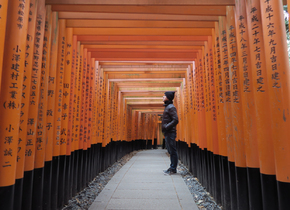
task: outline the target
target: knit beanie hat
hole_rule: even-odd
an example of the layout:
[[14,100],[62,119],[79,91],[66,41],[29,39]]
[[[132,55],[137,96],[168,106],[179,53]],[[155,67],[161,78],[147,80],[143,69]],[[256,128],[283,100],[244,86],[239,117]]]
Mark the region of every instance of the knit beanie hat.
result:
[[165,92],[165,96],[171,101],[175,98],[174,97],[175,92],[171,91],[167,91],[169,92]]

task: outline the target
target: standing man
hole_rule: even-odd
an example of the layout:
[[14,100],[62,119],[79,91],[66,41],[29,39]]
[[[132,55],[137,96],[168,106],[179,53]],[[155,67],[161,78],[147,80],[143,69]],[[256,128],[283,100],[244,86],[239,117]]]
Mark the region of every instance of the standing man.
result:
[[170,159],[171,163],[169,168],[168,169],[163,172],[167,174],[172,174],[177,172],[176,168],[178,163],[178,158],[175,138],[176,140],[176,126],[178,123],[178,118],[177,111],[174,105],[173,106],[173,101],[175,92],[165,92],[164,97],[163,95],[163,100],[165,108],[164,110],[162,122],[162,131],[165,137],[165,141],[168,152],[170,155]]

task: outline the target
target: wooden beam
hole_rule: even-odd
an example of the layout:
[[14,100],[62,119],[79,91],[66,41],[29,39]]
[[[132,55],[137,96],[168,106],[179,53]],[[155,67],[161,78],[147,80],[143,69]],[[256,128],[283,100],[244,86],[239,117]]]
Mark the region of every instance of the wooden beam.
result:
[[125,97],[124,95],[124,99],[133,100],[161,100],[162,102],[162,97]]
[[178,15],[196,15],[219,16],[226,16],[226,7],[224,6],[176,6],[178,5],[172,6],[130,6],[132,5],[124,6],[118,6],[96,5],[69,5],[65,4],[63,5],[52,5],[52,11],[62,12],[66,11],[67,12],[95,12],[100,13],[98,12],[105,13],[132,13],[136,15],[141,14],[157,14]]
[[159,107],[161,108],[149,109],[143,109],[145,108],[141,109],[137,109],[133,108],[132,111],[138,111],[142,113],[149,113],[162,114],[164,110],[164,106],[163,108]]
[[165,109],[164,108],[163,104],[128,104],[128,106],[136,109],[152,108],[161,108]]
[[214,28],[215,24],[215,22],[211,21],[147,21],[141,20],[143,21],[137,20],[84,20],[71,19],[67,20],[67,27],[78,28],[114,28],[112,27],[120,28]]
[[152,78],[149,78],[145,79],[108,79],[109,82],[130,82],[139,81],[146,82],[144,81],[150,82],[154,82],[152,81],[159,82],[163,81],[169,82],[167,81],[174,82],[183,82],[183,78],[164,78],[160,79]]
[[167,91],[175,91],[178,89],[175,87],[149,87],[143,88],[137,87],[139,88],[119,88],[120,91],[135,91],[139,90],[151,92],[153,90],[163,90],[163,93]]
[[172,50],[176,49],[193,50],[191,49],[201,50],[203,45],[197,46],[183,46],[179,45],[173,46],[169,46],[151,45],[84,45],[84,48],[87,48],[89,52],[95,51],[99,51],[99,49],[164,49],[162,50],[167,49]]
[[100,66],[117,65],[133,65],[137,66],[142,65],[159,65],[157,66],[164,65],[190,65],[195,61],[108,61],[110,62],[105,61],[101,61],[100,63],[99,61]]
[[191,58],[158,58],[95,58],[94,56],[94,59],[99,61],[100,62],[161,62],[159,61],[168,62],[176,62],[180,61],[187,62],[189,63],[193,61]]
[[149,36],[145,36],[139,35],[135,36],[129,35],[126,36],[122,35],[113,35],[115,36],[109,35],[101,35],[96,34],[92,35],[77,35],[78,41],[90,41],[94,42],[103,41],[103,42],[108,41],[114,41],[118,42],[129,41],[171,41],[169,42],[176,41],[208,41],[208,36],[191,36],[193,35],[188,36],[184,35],[180,36],[176,36],[167,34],[163,36],[153,36],[155,35]]
[[96,19],[103,20],[107,19],[124,20],[164,20],[185,21],[218,21],[218,16],[213,16],[183,15],[175,15],[153,14],[141,14],[135,15],[137,14],[117,13],[107,13],[79,12],[59,12],[59,18],[62,19]]
[[138,73],[133,74],[135,73],[124,74],[126,73],[112,74],[108,74],[108,79],[137,79],[137,78],[139,79],[156,78],[154,79],[159,78],[159,79],[166,78],[185,78],[185,73],[171,73],[166,72],[159,74],[148,73],[144,73],[136,72]]
[[46,0],[46,4],[69,4],[73,5],[78,4],[101,5],[195,5],[193,6],[202,5],[222,5],[226,6],[235,5],[235,0],[183,0],[158,0],[160,1],[152,0],[109,0],[111,1],[103,0]]
[[151,102],[153,101],[140,102],[136,101],[138,102],[130,102],[132,101],[126,103],[129,105],[144,105],[142,104],[146,105],[144,104],[149,105],[150,104],[163,105],[163,104],[162,100],[161,102]]
[[88,52],[101,53],[109,52],[112,53],[112,52],[117,53],[155,53],[160,53],[158,54],[167,53],[186,53],[191,54],[198,53],[200,49],[185,49],[179,48],[173,49],[169,48],[165,49],[156,49],[148,48],[150,49],[143,48],[139,49],[117,48],[103,49],[105,48],[88,48]]
[[156,87],[160,88],[158,87],[163,87],[164,89],[164,87],[168,88],[173,87],[180,87],[180,84],[176,83],[154,83],[156,84],[152,83],[145,84],[135,83],[126,84],[122,83],[119,83],[118,86],[120,88],[143,88]]
[[152,93],[148,92],[149,93],[138,93],[140,94],[136,93],[129,93],[121,94],[125,97],[129,96],[133,97],[131,96],[139,96],[139,97],[143,96],[147,96],[147,97],[151,96],[162,97],[164,94],[164,92],[160,93],[154,93],[156,94]]
[[135,46],[142,45],[146,47],[144,48],[150,48],[154,47],[156,48],[162,46],[165,48],[176,47],[174,48],[185,46],[185,47],[194,46],[200,46],[198,47],[204,46],[205,42],[203,41],[135,41],[117,42],[109,42],[111,41],[105,42],[99,42],[87,41],[83,41],[80,43],[87,46],[88,44],[91,48],[91,45],[105,45],[103,46],[110,45],[119,45],[119,47],[126,46],[126,45],[130,47],[131,46]]
[[135,70],[144,69],[165,69],[163,68],[172,69],[187,69],[188,67],[188,65],[178,65],[180,64],[172,65],[174,64],[170,65],[163,64],[165,65],[161,65],[155,64],[157,65],[152,64],[144,65],[126,65],[118,64],[120,65],[115,65],[111,64],[113,65],[103,65],[99,68],[105,69],[103,70],[112,69],[137,69]]
[[105,68],[103,67],[104,72],[109,73],[123,73],[127,72],[132,73],[154,73],[158,72],[162,73],[166,73],[170,72],[171,73],[176,72],[183,73],[187,71],[187,69],[185,68],[150,68],[138,68],[134,67],[128,68],[130,67],[124,68]]
[[[164,74],[169,74],[173,77],[176,77],[185,76],[185,72],[187,72],[183,70],[179,70],[171,71],[173,70],[163,71],[133,71],[127,70],[129,71],[116,71],[104,72],[109,75],[108,78],[128,78],[127,77],[126,75],[140,75],[142,76],[137,78],[144,78],[151,77],[151,76],[155,78],[159,78],[161,74],[162,79],[163,77],[164,79]],[[155,77],[154,74],[157,74]],[[111,77],[110,76],[110,75],[114,75]]]
[[175,60],[192,60],[192,61],[197,57],[197,53],[185,53],[181,52],[179,53],[161,52],[163,53],[155,52],[116,52],[112,51],[114,52],[91,52],[91,56],[97,60],[114,59],[119,59],[123,60],[130,59],[138,59],[143,60],[141,59],[162,60],[170,59]]
[[105,28],[74,28],[74,35],[127,35],[157,35],[161,35],[165,36],[165,35],[186,36],[211,36],[212,34],[212,29],[210,28],[164,28],[160,29],[154,28]]

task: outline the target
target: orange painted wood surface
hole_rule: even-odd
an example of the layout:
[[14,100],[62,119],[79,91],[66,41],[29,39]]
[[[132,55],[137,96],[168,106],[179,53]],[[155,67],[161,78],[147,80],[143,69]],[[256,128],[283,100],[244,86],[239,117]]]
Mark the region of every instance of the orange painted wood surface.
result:
[[132,5],[128,5],[124,6],[116,5],[111,6],[103,5],[52,5],[52,10],[60,12],[66,11],[81,12],[90,12],[99,13],[97,12],[106,13],[118,13],[122,10],[122,13],[134,13],[135,15],[142,14],[158,14],[181,15],[198,15],[217,16],[221,16],[226,15],[226,8],[223,6],[189,6],[191,5],[181,6],[177,5],[171,6],[163,5],[162,7],[153,5],[136,5],[138,6]]
[[57,66],[58,48],[59,30],[57,13],[56,12],[52,12],[51,42],[50,58],[49,69],[48,94],[47,107],[47,126],[46,124],[47,131],[47,135],[48,141],[46,147],[46,156],[45,161],[51,161],[53,156],[54,140],[54,132],[55,128],[54,123],[55,110],[56,96],[56,78]]
[[226,129],[224,113],[224,108],[225,100],[223,88],[224,88],[223,84],[222,73],[221,46],[220,48],[221,42],[220,34],[218,24],[217,22],[215,28],[214,43],[214,51],[215,55],[214,57],[215,61],[214,63],[214,67],[215,75],[214,73],[215,82],[216,104],[217,114],[217,118],[218,124],[217,122],[218,130],[218,140],[219,154],[224,157],[227,157],[227,148],[226,133]]
[[[48,127],[47,129],[48,124],[47,117],[48,117],[47,112],[48,114],[48,100],[49,96],[48,95],[49,81],[50,65],[51,51],[52,29],[52,16],[51,7],[46,5],[45,31],[44,34],[43,52],[42,61],[42,70],[41,74],[42,78],[41,85],[41,91],[40,100],[39,104],[43,106],[43,113],[39,113],[39,122],[42,122],[40,126],[39,127],[39,133],[41,128],[42,132],[41,135],[43,143],[42,141],[38,143],[42,143],[42,149],[44,154],[43,161],[46,161],[48,154],[51,154],[52,150],[52,139],[48,139]],[[34,168],[37,168],[36,164]],[[40,166],[42,167],[42,163]]]
[[72,120],[70,116],[72,115],[71,110],[72,105],[71,100],[71,87],[74,86],[74,81],[72,82],[74,78],[72,72],[73,72],[72,67],[72,63],[73,37],[72,28],[66,28],[66,48],[64,60],[65,60],[64,64],[65,68],[63,86],[63,91],[62,112],[62,119],[61,123],[62,127],[61,136],[61,140],[66,146],[62,154],[64,155],[64,154],[68,156],[71,154],[72,148],[72,142],[70,137],[70,133],[71,131],[69,126]]
[[104,0],[57,0],[47,0],[47,4],[70,4],[74,5],[75,4],[91,4],[100,5],[104,4],[109,5],[136,5],[134,4],[141,5],[157,5],[161,4],[162,5],[195,5],[233,5],[236,3],[232,0],[209,0],[205,1],[193,0],[185,0],[181,1],[177,0],[172,0],[165,2],[160,2],[152,0],[146,0],[130,1],[126,1],[112,0],[108,2]]
[[244,136],[243,129],[243,117],[244,111],[242,107],[241,88],[241,84],[239,71],[242,69],[239,69],[238,60],[237,42],[240,41],[236,37],[236,28],[239,26],[236,26],[235,17],[234,7],[227,7],[227,28],[226,26],[227,31],[228,53],[229,72],[231,76],[230,75],[231,90],[230,88],[231,94],[232,121],[233,129],[233,140],[235,159],[235,163],[236,167],[246,167],[245,148]]
[[242,98],[243,126],[243,130],[245,149],[246,161],[247,167],[256,168],[260,168],[259,157],[259,153],[257,137],[257,128],[256,117],[252,117],[256,115],[255,101],[254,98],[254,93],[259,91],[254,91],[253,83],[257,80],[253,80],[254,73],[252,67],[253,67],[252,62],[251,53],[256,54],[252,51],[249,50],[254,48],[251,46],[254,40],[251,43],[249,40],[249,27],[245,27],[252,20],[247,18],[246,7],[245,0],[240,0],[242,1],[237,2],[236,9],[236,25],[238,26],[236,29],[237,40],[243,40],[240,42],[237,41],[237,48],[238,56],[239,69],[240,87],[240,94]]
[[68,126],[67,138],[71,143],[71,152],[74,152],[75,150],[75,121],[76,123],[75,114],[74,116],[76,107],[74,106],[78,103],[76,103],[77,91],[76,84],[77,86],[77,70],[76,72],[77,66],[76,68],[77,64],[77,37],[73,35],[72,36],[72,40],[71,59],[71,69],[70,88],[70,96],[69,107]]
[[220,19],[219,26],[219,35],[221,42],[220,41],[221,61],[222,68],[221,70],[222,78],[223,82],[222,82],[224,98],[224,106],[225,106],[224,110],[224,114],[225,120],[227,148],[227,153],[229,161],[234,162],[235,162],[234,151],[233,139],[232,122],[232,116],[231,99],[232,101],[231,93],[231,89],[229,71],[229,56],[228,49],[229,51],[228,43],[227,39],[228,39],[226,27],[227,22],[225,17],[221,17]]
[[[45,23],[46,15],[45,0],[39,0],[37,8],[37,12],[35,36],[34,45],[34,53],[32,75],[32,81],[38,79],[37,84],[31,84],[30,106],[29,113],[29,120],[34,118],[36,123],[34,128],[35,135],[33,138],[35,154],[34,159],[31,158],[32,162],[30,169],[32,170],[35,168],[44,168],[45,152],[45,137],[46,133],[43,132],[44,126],[46,122],[46,118],[44,116],[46,112],[46,108],[47,104],[43,105],[48,101],[43,100],[44,93],[47,97],[45,90],[43,89],[44,85],[43,81],[46,79],[46,75],[43,75],[42,66],[43,52],[45,29]],[[36,86],[36,89],[33,89],[34,85]],[[33,115],[31,115],[31,109],[33,113],[34,111]],[[34,97],[34,90],[36,95]],[[30,118],[30,116],[33,116],[33,118]]]
[[[0,82],[1,80],[2,73],[3,59],[4,45],[5,39],[6,25],[7,19],[8,1],[9,0],[0,0],[0,32],[1,30],[0,35]],[[1,85],[0,87],[1,89]]]
[[[248,30],[253,33],[249,33],[249,41],[255,44],[248,46],[250,47],[252,75],[253,87],[254,92],[255,102],[257,130],[257,137],[259,152],[259,159],[260,169],[261,173],[270,175],[274,175],[276,173],[275,169],[274,152],[273,147],[272,130],[270,110],[269,97],[269,89],[266,82],[270,79],[267,75],[265,57],[264,42],[261,19],[260,1],[247,1],[247,14],[250,14],[249,19],[257,15],[257,20],[252,22],[248,26]],[[260,77],[264,78],[263,81],[264,85],[260,83]],[[253,7],[254,8],[258,9],[251,13]],[[256,52],[256,47],[261,50]],[[258,38],[261,42],[255,42]]]
[[[1,120],[0,125],[0,150],[2,151],[0,161],[1,166],[0,169],[0,186],[9,186],[15,184],[17,157],[18,145],[21,108],[22,90],[22,86],[24,75],[25,58],[26,42],[30,1],[27,0],[21,9],[22,14],[18,14],[19,8],[19,3],[15,1],[10,1],[9,3],[8,12],[11,17],[7,19],[6,35],[10,38],[5,40],[3,63],[2,80],[1,84],[0,101],[1,104],[0,109]],[[22,18],[23,22],[19,22],[18,18]]]
[[59,32],[58,42],[57,47],[58,45],[57,51],[58,49],[56,78],[55,76],[56,87],[55,92],[56,96],[54,115],[54,124],[55,130],[54,128],[53,147],[53,156],[56,157],[60,155],[65,155],[66,145],[62,142],[61,141],[61,133],[62,129],[61,124],[62,116],[62,112],[63,90],[63,83],[65,67],[65,63],[66,43],[66,35],[65,20],[58,20]]
[[[272,126],[273,130],[272,135],[274,142],[274,149],[276,168],[276,176],[278,181],[289,183],[290,169],[290,152],[289,131],[290,121],[288,119],[290,114],[289,111],[289,94],[290,89],[289,78],[289,61],[287,52],[286,34],[283,13],[283,6],[281,1],[260,1],[263,32],[265,51],[265,59],[267,71],[268,84],[270,99],[270,105],[272,120]],[[270,7],[270,10],[266,9]]]
[[[26,150],[26,146],[28,142],[27,135],[28,121],[29,115],[30,97],[31,87],[32,73],[33,63],[34,43],[36,26],[37,6],[35,0],[30,0],[28,28],[26,36],[27,37],[26,42],[25,60],[24,77],[22,87],[21,111],[20,118],[19,136],[18,147],[18,152],[17,154],[18,158],[16,175],[16,179],[23,178],[25,165],[25,159],[27,155],[34,154],[34,150]],[[30,165],[33,162],[30,158]],[[30,143],[33,140],[29,139]]]

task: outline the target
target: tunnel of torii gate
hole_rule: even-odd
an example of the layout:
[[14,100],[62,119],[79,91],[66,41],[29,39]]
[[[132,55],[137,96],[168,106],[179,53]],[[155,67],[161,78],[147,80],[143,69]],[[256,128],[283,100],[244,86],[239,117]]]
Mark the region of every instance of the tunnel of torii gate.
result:
[[162,100],[165,91],[176,91],[174,103],[178,110],[177,142],[180,159],[225,209],[284,209],[289,209],[290,201],[290,94],[289,66],[283,8],[287,1],[275,0],[171,0],[165,1],[143,0],[45,0],[0,0],[0,73],[1,77],[0,102],[0,209],[59,209],[73,196],[80,191],[97,175],[126,154],[139,149],[155,149],[164,142],[160,127],[164,108]]

